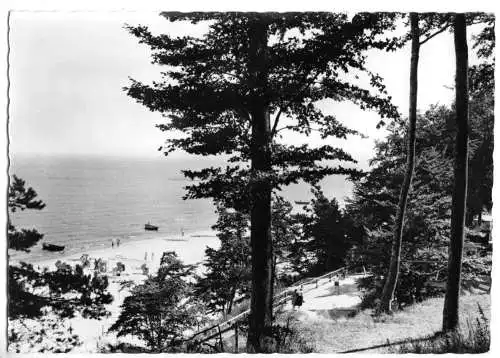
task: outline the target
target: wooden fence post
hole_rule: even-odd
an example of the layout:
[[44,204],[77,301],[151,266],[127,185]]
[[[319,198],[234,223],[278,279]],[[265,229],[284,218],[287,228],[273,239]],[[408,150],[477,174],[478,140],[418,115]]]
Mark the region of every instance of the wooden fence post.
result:
[[236,323],[234,327],[235,329],[235,340],[234,353],[238,353],[239,352],[238,345],[239,334],[238,329],[238,323]]
[[221,325],[218,325],[219,340],[220,342],[220,352],[223,352],[224,351],[223,340],[221,331],[220,326]]

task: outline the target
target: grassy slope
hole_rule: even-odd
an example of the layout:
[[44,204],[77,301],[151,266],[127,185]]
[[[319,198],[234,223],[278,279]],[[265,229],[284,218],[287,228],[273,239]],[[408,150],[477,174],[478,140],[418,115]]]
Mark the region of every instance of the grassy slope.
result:
[[[443,297],[431,299],[398,312],[391,316],[385,316],[375,319],[370,315],[371,311],[367,310],[361,312],[353,318],[343,318],[336,320],[327,319],[317,320],[302,318],[299,327],[301,335],[315,346],[315,352],[324,353],[330,353],[347,351],[372,347],[385,344],[389,341],[392,343],[409,338],[422,338],[434,334],[440,330],[442,321]],[[490,318],[490,295],[469,295],[461,297],[460,307],[461,321],[465,322],[467,318],[479,316],[477,305],[479,303],[485,312],[486,316]],[[362,352],[386,352],[387,348],[379,348],[366,350]]]

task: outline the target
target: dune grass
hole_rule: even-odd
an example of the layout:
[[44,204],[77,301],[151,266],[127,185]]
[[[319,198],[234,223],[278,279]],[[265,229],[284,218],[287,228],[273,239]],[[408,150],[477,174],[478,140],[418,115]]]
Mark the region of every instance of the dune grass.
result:
[[[382,353],[392,351],[403,342],[407,343],[412,340],[428,340],[441,330],[443,303],[444,298],[440,297],[427,300],[390,315],[385,315],[373,318],[371,309],[362,311],[353,317],[342,317],[338,319],[330,319],[326,318],[319,320],[317,316],[309,320],[307,316],[298,317],[301,322],[300,327],[300,333],[312,341],[316,352],[322,353],[357,352]],[[490,296],[486,294],[470,295],[461,297],[460,315],[463,332],[467,331],[467,323],[475,320],[480,314],[478,310],[478,304],[483,309],[485,318],[489,321],[490,313]]]
[[479,315],[475,318],[470,317],[465,320],[466,324],[461,326],[459,330],[453,331],[446,334],[439,333],[422,339],[414,340],[409,340],[401,344],[395,345],[391,345],[388,350],[388,353],[419,353],[423,354],[436,353],[481,353],[488,352],[490,348],[490,338],[489,320],[486,316],[482,308],[478,303],[478,311]]

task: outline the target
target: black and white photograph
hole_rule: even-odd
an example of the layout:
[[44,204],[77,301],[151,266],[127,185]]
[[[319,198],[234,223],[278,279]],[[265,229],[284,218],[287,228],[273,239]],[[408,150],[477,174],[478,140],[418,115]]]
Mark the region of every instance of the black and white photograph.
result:
[[167,1],[160,10],[8,10],[5,14],[5,112],[4,231],[4,348],[9,354],[22,353],[203,353],[329,353],[393,354],[486,353],[496,344],[491,338],[494,194],[495,14],[491,9],[418,11],[345,9],[332,3],[322,9],[269,11],[265,8],[179,11]]

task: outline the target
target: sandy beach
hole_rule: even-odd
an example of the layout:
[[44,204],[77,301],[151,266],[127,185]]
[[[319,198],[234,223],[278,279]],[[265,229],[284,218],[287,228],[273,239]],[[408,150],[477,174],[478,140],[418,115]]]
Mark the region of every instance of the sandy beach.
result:
[[80,259],[83,254],[88,254],[90,258],[99,258],[108,261],[108,267],[114,267],[117,262],[121,262],[126,265],[126,272],[130,272],[127,268],[139,267],[145,262],[150,269],[155,268],[159,265],[162,253],[166,251],[175,251],[185,264],[194,264],[203,260],[205,250],[206,246],[214,247],[218,247],[218,240],[214,231],[208,231],[190,235],[186,235],[184,239],[181,239],[177,236],[167,236],[163,238],[155,238],[125,242],[123,239],[118,246],[115,242],[114,247],[110,238],[108,247],[65,255],[64,252],[56,258],[36,260],[31,262],[36,266],[54,268],[54,265],[58,260],[69,263],[79,263]]
[[[106,273],[109,279],[108,291],[113,295],[114,299],[112,303],[106,307],[111,312],[111,316],[100,320],[86,319],[76,317],[68,321],[74,331],[80,338],[83,344],[75,348],[72,352],[96,353],[100,347],[108,342],[116,343],[120,341],[132,343],[129,336],[117,340],[116,335],[107,333],[108,329],[118,317],[120,312],[120,306],[128,293],[127,289],[120,290],[120,283],[124,281],[142,282],[146,277],[142,271],[141,266],[146,263],[150,273],[154,273],[158,269],[163,251],[174,251],[185,264],[197,264],[203,261],[205,250],[207,246],[214,248],[218,248],[219,242],[213,231],[188,235],[182,240],[176,237],[155,238],[151,239],[121,243],[112,247],[111,239],[107,248],[68,255],[63,254],[56,258],[34,262],[35,267],[55,269],[55,263],[59,260],[75,266],[81,262],[80,258],[84,254],[88,254],[91,261],[90,267],[93,268],[93,261],[99,258],[107,262]],[[119,276],[114,275],[112,270],[119,261],[125,265],[125,271]],[[86,272],[91,273],[91,269],[87,267]],[[26,351],[30,351],[30,348],[26,347]],[[135,344],[141,344],[134,341]]]

